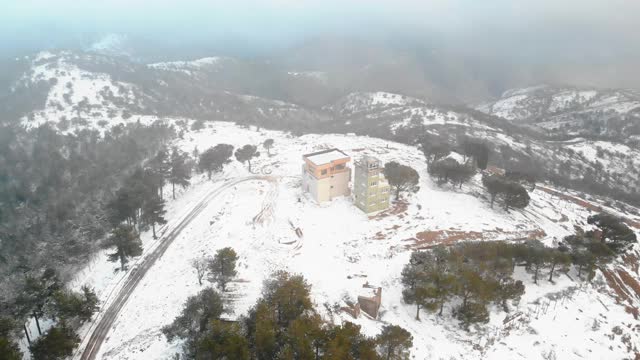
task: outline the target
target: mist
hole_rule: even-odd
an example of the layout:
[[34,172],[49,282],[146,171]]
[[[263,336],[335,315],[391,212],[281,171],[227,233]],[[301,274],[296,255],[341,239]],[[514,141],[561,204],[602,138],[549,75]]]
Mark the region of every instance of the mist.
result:
[[[496,0],[489,3],[469,0],[377,1],[255,0],[236,2],[195,0],[175,1],[163,0],[151,2],[115,0],[99,2],[88,2],[31,0],[25,1],[9,0],[0,16],[0,59],[23,55],[46,49],[64,49],[91,50],[95,44],[114,34],[121,51],[140,62],[189,59],[217,55],[251,58],[279,59],[299,68],[309,68],[326,63],[346,69],[348,63],[364,66],[380,61],[395,62],[400,56],[421,67],[436,63],[446,65],[426,70],[430,77],[459,77],[466,72],[468,80],[481,79],[481,93],[502,91],[505,87],[522,86],[544,82],[594,86],[640,88],[640,77],[635,70],[640,61],[640,3],[621,0],[514,1]],[[354,48],[367,49],[355,53]]]

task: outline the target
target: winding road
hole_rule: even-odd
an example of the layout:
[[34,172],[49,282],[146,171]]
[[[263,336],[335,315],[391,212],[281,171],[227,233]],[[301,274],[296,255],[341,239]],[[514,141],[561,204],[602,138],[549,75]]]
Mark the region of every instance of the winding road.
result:
[[83,341],[84,349],[78,358],[82,360],[90,360],[95,359],[103,342],[122,309],[133,292],[149,270],[155,263],[166,251],[172,243],[180,234],[207,206],[209,202],[226,190],[238,184],[245,182],[258,180],[267,181],[274,183],[276,178],[269,176],[262,176],[256,175],[228,180],[219,187],[212,190],[190,210],[176,226],[167,233],[161,237],[159,244],[139,262],[137,267],[132,270],[128,275],[124,283],[111,302],[106,310],[93,326],[89,330],[87,337],[90,334],[88,341]]

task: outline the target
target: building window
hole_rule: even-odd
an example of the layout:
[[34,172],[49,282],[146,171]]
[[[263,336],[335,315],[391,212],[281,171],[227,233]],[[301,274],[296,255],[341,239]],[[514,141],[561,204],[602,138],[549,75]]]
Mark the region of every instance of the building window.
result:
[[326,169],[322,169],[324,170],[321,170],[321,175],[326,175],[327,174],[327,170]]
[[375,186],[378,184],[376,183],[378,182],[374,181],[370,183],[370,186]]
[[343,164],[339,164],[335,166],[335,170],[341,170],[345,168],[345,165]]

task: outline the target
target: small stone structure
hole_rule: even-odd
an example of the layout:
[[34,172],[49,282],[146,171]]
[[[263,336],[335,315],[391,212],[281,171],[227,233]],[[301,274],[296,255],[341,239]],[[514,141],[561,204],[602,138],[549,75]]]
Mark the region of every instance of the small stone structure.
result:
[[[362,311],[374,319],[378,319],[379,311],[381,304],[381,300],[382,288],[378,287],[373,289],[373,296],[358,296],[358,304],[361,310]],[[363,288],[373,288],[367,284],[363,285]]]
[[362,312],[374,319],[378,318],[381,303],[382,287],[375,287],[371,286],[367,283],[365,283],[362,288],[371,290],[372,296],[363,295],[359,295],[356,304],[347,306],[341,308],[341,310],[349,314],[355,318],[358,318]]

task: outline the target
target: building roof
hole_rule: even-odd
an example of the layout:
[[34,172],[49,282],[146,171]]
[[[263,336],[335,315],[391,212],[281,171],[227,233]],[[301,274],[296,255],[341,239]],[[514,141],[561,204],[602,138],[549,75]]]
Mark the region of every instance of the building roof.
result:
[[377,158],[373,156],[369,155],[363,155],[357,162],[356,160],[356,164],[361,165],[365,165],[375,163],[373,164],[377,164],[381,166],[381,161]]
[[329,163],[333,161],[349,158],[349,156],[340,150],[336,148],[334,148],[304,155],[303,157],[307,159],[316,165],[321,165]]

